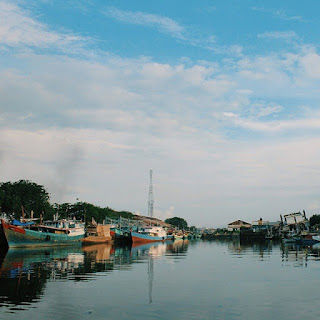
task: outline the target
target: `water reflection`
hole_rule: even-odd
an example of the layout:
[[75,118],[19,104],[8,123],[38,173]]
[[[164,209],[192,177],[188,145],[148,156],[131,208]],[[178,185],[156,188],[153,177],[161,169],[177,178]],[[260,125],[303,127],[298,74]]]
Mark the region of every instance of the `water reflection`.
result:
[[283,244],[281,245],[282,257],[282,262],[287,265],[287,264],[291,263],[292,264],[296,267],[308,267],[308,263],[310,260],[315,261],[320,261],[320,243],[317,243],[311,246],[306,246],[295,244]]
[[168,253],[171,253],[177,257],[181,256],[185,256],[186,253],[188,249],[188,246],[193,243],[197,243],[195,242],[191,242],[188,240],[184,240],[180,239],[178,240],[177,240],[168,245]]
[[179,240],[174,242],[164,243],[159,243],[155,245],[154,243],[140,245],[134,244],[132,245],[131,254],[134,262],[137,262],[141,260],[147,260],[147,272],[148,280],[147,278],[148,286],[148,301],[150,305],[153,301],[152,293],[153,291],[153,283],[155,275],[154,269],[155,261],[162,256],[168,253],[170,254],[174,253],[176,256],[187,251],[189,240]]
[[255,242],[251,241],[229,240],[227,244],[229,253],[240,258],[241,258],[249,253],[252,253],[262,261],[265,260],[269,260],[270,257],[272,253],[273,248],[278,244],[277,242],[267,241],[261,241]]
[[241,241],[236,239],[219,240],[214,241],[216,245],[226,246],[230,255],[236,258],[242,258],[246,256],[258,257],[260,261],[270,261],[272,254],[280,252],[282,262],[284,266],[307,267],[310,260],[315,261],[320,261],[320,243],[317,243],[311,246],[305,246],[297,244],[285,244],[281,241],[267,240],[258,242],[250,241]]
[[23,310],[25,307],[40,301],[45,293],[47,281],[90,281],[94,280],[101,275],[106,275],[114,270],[130,270],[133,263],[147,263],[146,275],[148,275],[149,303],[152,303],[152,291],[154,275],[154,261],[169,252],[173,252],[178,254],[187,250],[187,243],[169,243],[161,243],[141,245],[125,246],[115,246],[111,244],[92,245],[83,247],[79,246],[61,248],[11,249],[6,253],[0,254],[0,308],[5,306],[8,312],[14,312],[18,310]]
[[[258,242],[242,242],[231,239],[227,241],[179,241],[164,243],[127,246],[95,245],[84,247],[52,248],[32,250],[9,250],[3,259],[0,254],[0,316],[15,318],[25,317],[30,309],[35,309],[34,319],[52,319],[69,317],[73,319],[104,319],[108,318],[149,319],[169,318],[206,319],[242,319],[261,314],[266,315],[262,319],[280,316],[285,318],[300,319],[300,314],[292,311],[298,302],[300,310],[315,310],[312,318],[317,318],[317,310],[309,307],[316,293],[320,255],[320,244],[309,247],[286,245],[272,241]],[[295,293],[299,287],[299,300]]]

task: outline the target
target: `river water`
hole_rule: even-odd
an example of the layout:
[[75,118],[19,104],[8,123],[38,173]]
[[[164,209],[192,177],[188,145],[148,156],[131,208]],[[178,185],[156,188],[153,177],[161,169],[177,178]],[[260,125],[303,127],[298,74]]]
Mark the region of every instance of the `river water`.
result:
[[320,247],[300,247],[292,245],[285,246],[280,243],[240,243],[236,241],[181,241],[134,246],[97,245],[85,247],[51,248],[34,250],[24,249],[9,249],[5,257],[0,258],[0,319],[159,319],[315,319],[320,317],[320,311],[317,307],[317,299],[320,295]]

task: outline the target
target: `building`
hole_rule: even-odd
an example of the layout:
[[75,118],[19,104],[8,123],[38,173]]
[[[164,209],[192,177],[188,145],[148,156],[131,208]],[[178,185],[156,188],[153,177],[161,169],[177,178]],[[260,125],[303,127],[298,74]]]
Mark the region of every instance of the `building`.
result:
[[252,228],[253,232],[267,231],[270,227],[270,225],[269,221],[265,221],[261,218],[257,221],[253,221],[252,224]]
[[241,220],[237,220],[228,224],[228,231],[238,231],[242,228],[251,228],[251,224],[248,223]]

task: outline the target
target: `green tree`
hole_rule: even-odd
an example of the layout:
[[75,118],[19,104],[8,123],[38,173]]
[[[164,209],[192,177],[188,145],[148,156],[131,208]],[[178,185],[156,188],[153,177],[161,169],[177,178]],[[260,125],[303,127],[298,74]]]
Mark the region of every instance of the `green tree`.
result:
[[310,217],[310,226],[314,226],[315,225],[320,224],[320,215],[312,215],[314,216]]
[[0,201],[1,211],[14,216],[16,218],[20,218],[22,211],[22,206],[26,214],[29,215],[33,209],[35,217],[39,217],[42,212],[45,214],[45,218],[52,213],[52,208],[49,202],[49,196],[48,192],[44,188],[44,187],[33,182],[26,180],[20,180],[16,182],[8,182],[0,183]]
[[188,228],[188,225],[186,220],[182,218],[178,217],[174,217],[172,218],[166,219],[165,222],[179,228],[179,229],[183,230]]
[[0,212],[4,212],[15,217],[18,220],[21,216],[21,208],[23,207],[27,217],[29,217],[32,210],[34,211],[34,217],[39,218],[41,213],[44,213],[43,220],[52,220],[54,214],[58,214],[59,218],[72,218],[83,219],[86,223],[90,223],[93,217],[97,223],[102,223],[105,218],[108,217],[112,219],[119,219],[120,216],[124,218],[131,219],[133,218],[133,213],[126,211],[117,211],[108,207],[104,208],[85,202],[78,202],[73,204],[69,203],[65,203],[59,204],[55,202],[52,206],[49,202],[49,194],[44,188],[44,187],[28,180],[21,180],[16,182],[6,182],[0,183]]
[[119,219],[120,216],[124,218],[131,219],[133,218],[133,213],[126,211],[116,211],[108,207],[104,208],[85,202],[78,202],[74,204],[67,203],[59,204],[55,203],[53,206],[55,212],[58,213],[59,218],[73,218],[85,220],[86,223],[91,223],[93,217],[97,223],[102,223],[105,218],[108,217],[111,219]]

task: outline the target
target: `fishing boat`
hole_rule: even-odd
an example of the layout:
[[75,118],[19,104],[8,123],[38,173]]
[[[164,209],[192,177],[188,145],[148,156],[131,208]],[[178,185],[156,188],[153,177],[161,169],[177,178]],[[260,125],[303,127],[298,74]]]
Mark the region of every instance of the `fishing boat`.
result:
[[85,235],[84,223],[76,220],[66,220],[50,221],[40,224],[24,224],[23,222],[17,223],[14,221],[9,223],[2,219],[2,225],[9,247],[9,248],[14,247],[44,246],[59,245],[68,245],[80,242]]
[[116,241],[127,242],[131,242],[131,235],[130,230],[128,230],[125,228],[116,227],[112,228],[112,230],[114,233],[114,240]]
[[109,243],[112,239],[110,232],[110,225],[104,225],[99,224],[95,225],[92,225],[86,228],[86,236],[83,240],[82,238],[82,245],[91,244]]
[[131,231],[132,244],[133,243],[142,243],[157,242],[161,241],[172,240],[173,239],[173,235],[168,235],[165,230],[161,227],[155,226],[149,226],[135,231]]
[[320,242],[320,237],[318,234],[314,234],[309,232],[303,232],[297,235],[293,235],[283,239],[283,242],[287,244],[290,243],[292,243],[304,245],[312,245],[318,242]]
[[113,220],[111,219],[106,217],[105,222],[105,223],[110,225],[110,234],[113,240],[121,242],[126,242],[131,243],[131,235],[130,228],[133,227],[134,223],[132,220],[123,218],[120,216],[118,220]]

